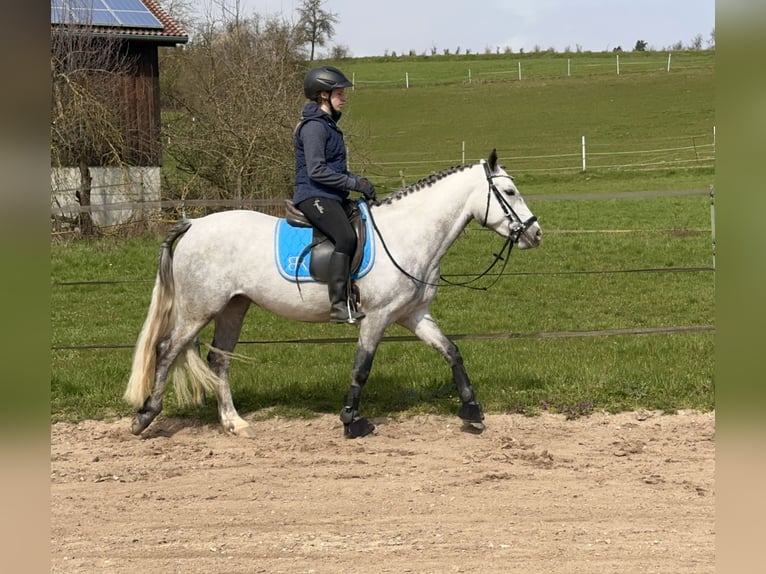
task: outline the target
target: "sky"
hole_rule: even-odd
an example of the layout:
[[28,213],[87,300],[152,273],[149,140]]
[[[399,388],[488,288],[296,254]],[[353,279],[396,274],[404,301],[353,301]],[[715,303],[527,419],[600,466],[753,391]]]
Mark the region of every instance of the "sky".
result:
[[[570,51],[611,51],[619,46],[626,51],[632,50],[638,40],[646,41],[648,49],[661,49],[681,42],[687,47],[697,35],[702,35],[703,47],[707,47],[715,26],[715,0],[369,0],[325,0],[321,8],[337,15],[338,21],[330,45],[346,46],[352,57],[381,56],[386,54],[429,53],[434,49],[441,55],[447,48],[453,55],[459,47],[461,52],[484,53],[486,49],[503,51],[509,46],[514,52],[553,49],[558,52]],[[296,19],[301,0],[240,0],[244,14],[281,15],[290,22]]]

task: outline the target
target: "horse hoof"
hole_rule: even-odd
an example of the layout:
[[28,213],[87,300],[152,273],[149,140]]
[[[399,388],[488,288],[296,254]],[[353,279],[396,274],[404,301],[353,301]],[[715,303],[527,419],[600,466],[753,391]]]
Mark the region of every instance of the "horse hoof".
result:
[[484,415],[480,405],[478,402],[470,402],[466,403],[463,403],[459,410],[458,417],[467,423],[474,423],[481,424],[484,419]]
[[469,433],[476,434],[480,434],[486,429],[485,425],[481,422],[476,422],[464,421],[463,424],[462,430]]
[[233,435],[240,438],[252,439],[256,438],[256,433],[254,429],[248,425],[248,426],[235,429],[231,429],[229,432]]
[[351,439],[365,437],[374,431],[375,427],[369,420],[363,417],[360,417],[347,424],[344,424],[344,436]]
[[139,417],[134,417],[132,421],[131,428],[131,433],[134,435],[140,435],[142,431],[148,426],[144,424],[137,418]]

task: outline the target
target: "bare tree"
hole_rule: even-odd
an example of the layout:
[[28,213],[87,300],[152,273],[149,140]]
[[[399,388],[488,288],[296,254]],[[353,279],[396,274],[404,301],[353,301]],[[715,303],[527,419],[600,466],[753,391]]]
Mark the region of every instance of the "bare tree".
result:
[[[51,35],[51,167],[77,167],[80,174],[80,186],[75,192],[76,199],[83,208],[79,221],[81,233],[91,236],[95,231],[89,208],[91,201],[91,166],[121,166],[137,160],[143,146],[138,140],[128,142],[124,134],[131,132],[128,117],[124,111],[122,93],[124,89],[123,78],[130,76],[135,62],[125,54],[124,45],[118,40],[94,34],[91,26],[80,24],[60,25]],[[138,130],[134,130],[135,139],[142,137]]]
[[302,33],[304,42],[310,44],[310,54],[309,61],[314,61],[315,51],[317,46],[323,47],[334,35],[334,26],[339,21],[337,15],[322,9],[323,0],[304,0],[298,10],[300,16],[298,26]]
[[217,27],[206,23],[187,49],[166,54],[163,69],[173,69],[174,81],[164,96],[174,109],[164,128],[168,139],[165,150],[185,178],[180,184],[182,196],[193,197],[198,194],[206,198],[261,198],[284,197],[291,193],[293,170],[293,153],[292,134],[303,97],[302,84],[305,62],[301,54],[300,39],[294,28],[275,19],[263,20],[257,16],[250,20],[228,21]]

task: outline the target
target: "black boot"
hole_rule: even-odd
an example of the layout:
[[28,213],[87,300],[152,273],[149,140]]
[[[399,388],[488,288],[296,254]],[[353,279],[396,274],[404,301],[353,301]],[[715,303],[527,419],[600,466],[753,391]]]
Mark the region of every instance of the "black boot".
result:
[[347,288],[349,274],[350,256],[337,252],[333,252],[330,257],[328,264],[328,291],[331,304],[330,321],[336,323],[354,323],[365,316],[364,314],[355,310],[348,301]]

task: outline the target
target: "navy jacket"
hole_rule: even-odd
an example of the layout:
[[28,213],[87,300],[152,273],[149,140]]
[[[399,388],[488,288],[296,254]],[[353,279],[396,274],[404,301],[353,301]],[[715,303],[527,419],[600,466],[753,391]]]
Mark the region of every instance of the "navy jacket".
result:
[[294,133],[295,157],[295,177],[293,202],[297,204],[306,199],[319,196],[341,201],[348,197],[350,189],[355,187],[358,177],[348,172],[346,149],[342,131],[337,126],[340,114],[335,119],[325,112],[314,102],[309,102],[303,108],[300,122]]

